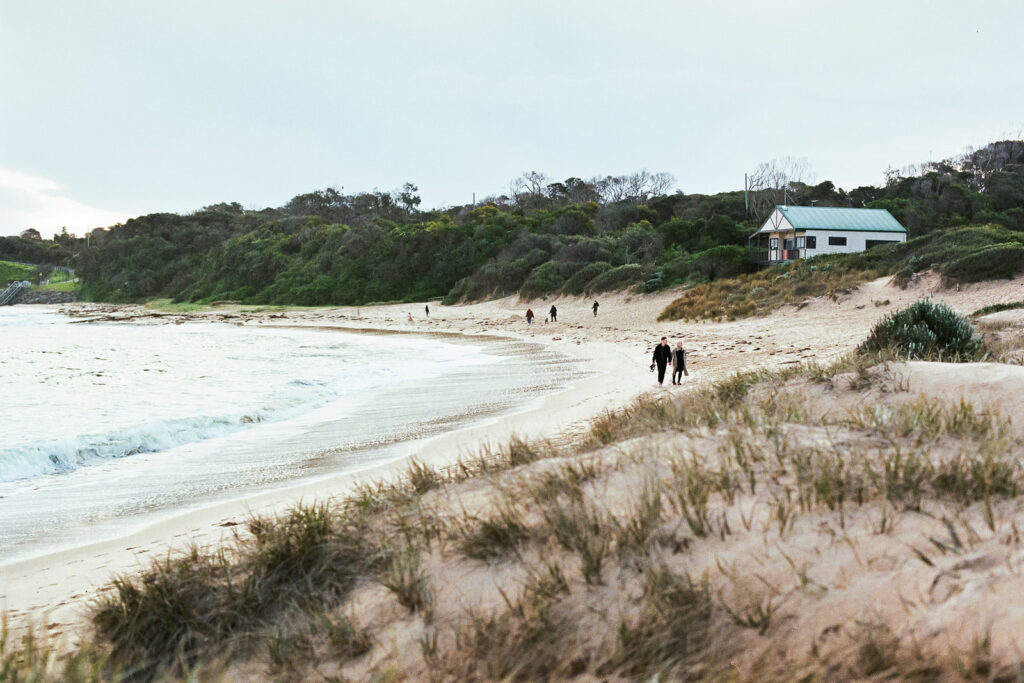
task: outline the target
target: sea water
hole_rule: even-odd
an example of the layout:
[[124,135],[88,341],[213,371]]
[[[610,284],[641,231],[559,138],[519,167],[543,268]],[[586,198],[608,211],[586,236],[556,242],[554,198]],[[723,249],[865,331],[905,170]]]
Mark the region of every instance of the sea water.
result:
[[414,441],[512,410],[571,381],[576,366],[538,346],[509,341],[447,340],[432,337],[196,322],[176,326],[77,322],[48,307],[0,307],[0,556],[0,564],[48,550],[116,537],[154,518],[312,478],[356,471],[403,456]]

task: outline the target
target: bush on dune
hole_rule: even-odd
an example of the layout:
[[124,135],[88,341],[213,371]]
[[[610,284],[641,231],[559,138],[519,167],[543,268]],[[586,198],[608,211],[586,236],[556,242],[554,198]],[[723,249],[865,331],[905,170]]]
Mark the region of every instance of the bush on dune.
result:
[[816,259],[809,261],[799,261],[728,279],[718,280],[697,286],[685,291],[660,314],[659,320],[736,318],[767,313],[783,305],[797,303],[809,297],[842,293],[875,276],[874,271],[851,269],[824,259]]
[[887,316],[874,326],[866,341],[857,349],[862,353],[889,352],[901,358],[930,360],[967,361],[982,357],[984,352],[981,339],[973,335],[974,331],[968,319],[941,303],[935,303],[928,299],[923,299],[904,309]]
[[951,263],[943,269],[943,277],[947,284],[951,282],[976,282],[995,279],[1011,279],[1024,271],[1024,243],[1003,243],[981,249]]

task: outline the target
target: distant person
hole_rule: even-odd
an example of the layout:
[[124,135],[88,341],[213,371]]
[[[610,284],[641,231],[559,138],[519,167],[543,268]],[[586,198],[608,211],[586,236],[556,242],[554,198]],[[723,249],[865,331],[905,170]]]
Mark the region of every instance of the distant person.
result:
[[532,321],[534,317],[534,313],[533,313],[532,309],[527,309],[526,314],[526,320],[528,324],[532,324]]
[[667,337],[662,337],[660,344],[655,347],[652,359],[652,365],[656,365],[658,370],[658,381],[659,385],[663,384],[664,377],[666,372],[666,368],[672,357],[672,350],[667,341]]
[[408,316],[407,322],[412,323],[414,322],[411,312],[410,312],[407,314]]
[[425,313],[428,318],[430,313],[429,305],[425,305]]
[[598,301],[595,300],[592,306],[593,313],[594,317],[596,317],[598,312],[599,305]]
[[686,353],[682,347],[682,343],[677,341],[677,346],[672,352],[672,364],[673,368],[672,381],[673,385],[681,384],[681,379],[683,375],[689,376],[686,365]]
[[557,308],[553,305],[552,304],[550,311],[550,317],[552,322],[557,322]]

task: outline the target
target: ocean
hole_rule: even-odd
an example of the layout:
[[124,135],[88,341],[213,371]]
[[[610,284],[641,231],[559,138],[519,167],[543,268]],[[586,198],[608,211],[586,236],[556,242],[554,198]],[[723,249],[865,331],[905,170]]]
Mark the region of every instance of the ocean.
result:
[[423,439],[512,412],[573,381],[580,373],[575,363],[538,345],[508,340],[467,339],[198,322],[179,325],[75,322],[51,307],[0,306],[0,564],[49,551],[117,537],[167,515],[295,483],[369,468],[407,455]]

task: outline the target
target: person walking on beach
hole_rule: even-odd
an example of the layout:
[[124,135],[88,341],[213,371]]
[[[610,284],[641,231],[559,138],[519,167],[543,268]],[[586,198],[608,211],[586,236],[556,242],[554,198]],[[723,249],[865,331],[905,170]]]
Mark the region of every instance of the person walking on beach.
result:
[[660,344],[655,347],[652,360],[654,365],[658,367],[658,384],[662,386],[667,366],[671,359],[672,355],[672,350],[667,341],[667,337],[662,337]]
[[410,312],[406,315],[408,316],[407,321],[409,323],[413,323],[414,321],[411,312]]
[[686,365],[686,355],[681,342],[677,342],[676,348],[672,350],[672,364],[673,368],[672,381],[673,386],[681,384],[681,379],[684,374],[688,377],[688,371]]
[[598,312],[599,304],[597,300],[595,300],[592,306],[593,313],[594,317],[596,317]]
[[557,308],[553,305],[552,304],[550,311],[550,317],[552,322],[557,322]]
[[528,324],[532,324],[532,321],[534,317],[534,313],[533,313],[532,309],[527,309],[526,314],[526,320]]
[[429,305],[425,305],[425,311],[426,317],[429,317],[430,312]]

